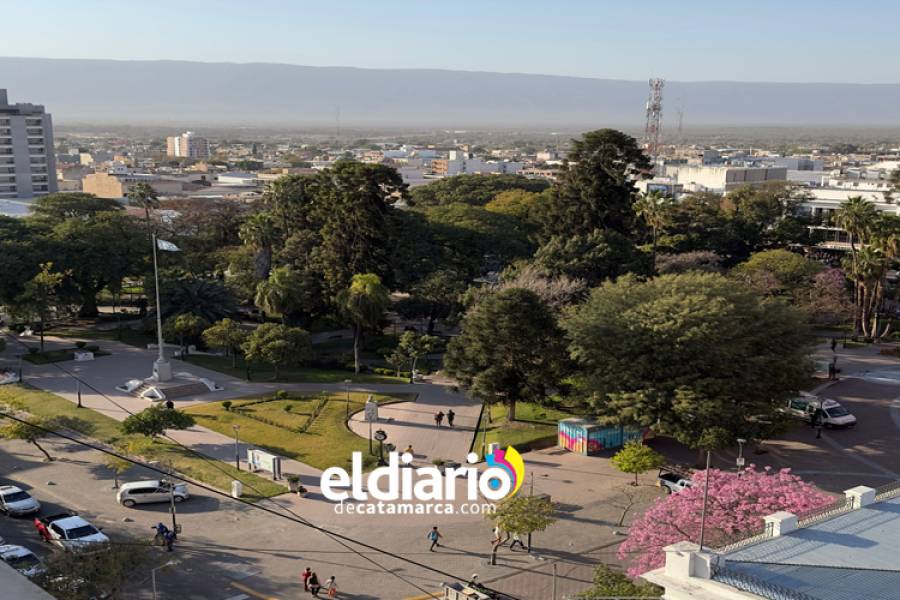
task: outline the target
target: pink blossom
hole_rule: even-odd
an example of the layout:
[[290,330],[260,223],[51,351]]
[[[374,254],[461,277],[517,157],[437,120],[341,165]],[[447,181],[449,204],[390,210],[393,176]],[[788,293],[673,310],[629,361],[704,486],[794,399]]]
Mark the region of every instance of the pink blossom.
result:
[[[713,547],[724,544],[739,534],[763,531],[763,517],[782,510],[800,514],[819,508],[833,502],[834,498],[784,469],[777,471],[757,470],[753,464],[740,473],[710,469],[709,498],[706,522],[705,545]],[[663,566],[665,558],[663,548],[674,543],[686,540],[698,543],[704,491],[705,471],[696,471],[693,476],[695,486],[656,500],[647,511],[632,524],[628,538],[619,548],[618,558],[629,563],[628,574],[634,578],[653,569]]]

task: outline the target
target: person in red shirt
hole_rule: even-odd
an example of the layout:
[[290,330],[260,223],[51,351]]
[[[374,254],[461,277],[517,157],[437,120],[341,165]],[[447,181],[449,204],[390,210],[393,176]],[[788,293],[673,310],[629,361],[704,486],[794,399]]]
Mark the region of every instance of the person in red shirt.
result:
[[36,517],[34,520],[34,526],[44,542],[50,542],[51,538],[50,534],[46,526]]
[[301,574],[302,579],[304,587],[304,591],[309,591],[309,579],[312,574],[311,570],[308,566]]

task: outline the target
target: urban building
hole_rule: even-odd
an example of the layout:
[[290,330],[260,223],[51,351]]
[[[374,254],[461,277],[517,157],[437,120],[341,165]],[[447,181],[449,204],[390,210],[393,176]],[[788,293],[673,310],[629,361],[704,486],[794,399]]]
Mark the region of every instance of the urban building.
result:
[[164,179],[158,175],[144,174],[93,173],[85,176],[82,180],[82,188],[85,193],[93,194],[100,198],[119,199],[126,197],[132,185],[139,182],[146,182],[160,195],[175,195],[183,193],[185,186],[184,182],[175,180]]
[[826,508],[804,516],[781,512],[765,517],[758,533],[716,551],[708,548],[701,551],[696,544],[686,541],[667,547],[665,566],[644,574],[642,578],[664,587],[664,600],[731,600],[763,598],[771,600],[876,600],[897,598],[900,587],[900,572],[897,568],[897,557],[900,552],[900,484],[894,483],[878,489],[860,486],[844,491],[845,498]]
[[471,153],[461,150],[450,150],[448,159],[435,159],[431,161],[432,174],[444,177],[465,174],[516,174],[525,167],[522,162],[500,161],[488,161],[475,157]]
[[209,157],[209,147],[207,139],[197,136],[192,131],[188,131],[178,136],[171,136],[167,138],[167,156],[172,157],[198,159],[205,159]]
[[0,199],[28,199],[48,194],[57,191],[55,157],[51,115],[46,113],[43,106],[26,103],[9,104],[6,89],[0,89]]
[[757,186],[773,181],[787,181],[787,169],[783,167],[756,167],[712,166],[708,165],[702,166],[666,165],[665,170],[665,175],[676,183],[681,185],[685,191],[690,191],[694,192],[705,191],[724,193],[746,185]]

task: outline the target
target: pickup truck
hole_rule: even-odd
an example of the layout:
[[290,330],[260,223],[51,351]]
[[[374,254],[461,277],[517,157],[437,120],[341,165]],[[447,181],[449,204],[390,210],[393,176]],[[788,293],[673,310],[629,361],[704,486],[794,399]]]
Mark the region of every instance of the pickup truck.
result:
[[678,493],[689,487],[693,487],[693,482],[689,474],[670,469],[660,469],[657,480],[657,485],[664,489],[667,494]]
[[50,536],[50,542],[66,550],[79,551],[108,545],[110,541],[108,537],[82,517],[69,513],[61,513],[54,515],[38,518],[39,522],[45,526]]

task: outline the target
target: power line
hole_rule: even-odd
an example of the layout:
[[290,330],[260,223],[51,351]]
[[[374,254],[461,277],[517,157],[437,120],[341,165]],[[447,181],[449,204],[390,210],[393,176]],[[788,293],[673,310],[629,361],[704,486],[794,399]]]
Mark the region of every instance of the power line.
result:
[[[245,505],[294,522],[329,536],[335,539],[343,540],[378,553],[460,582],[467,582],[467,579],[408,558],[390,551],[332,531],[323,527],[315,525],[297,516],[290,516],[274,510],[240,498],[232,499]],[[15,416],[4,410],[0,410],[0,416],[29,426],[33,428],[77,444],[126,461],[163,475],[188,483],[219,496],[232,498],[226,493],[201,483],[193,481],[175,473],[169,473],[157,467],[74,437]],[[405,581],[410,585],[418,590],[423,590],[418,585]],[[373,562],[370,558],[359,552],[359,556]],[[506,595],[511,600],[521,600],[512,596]],[[380,568],[387,571],[383,566],[374,563]],[[424,591],[431,596],[432,592]]]

